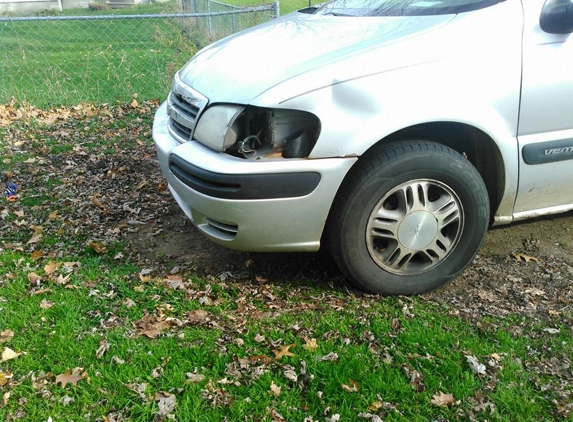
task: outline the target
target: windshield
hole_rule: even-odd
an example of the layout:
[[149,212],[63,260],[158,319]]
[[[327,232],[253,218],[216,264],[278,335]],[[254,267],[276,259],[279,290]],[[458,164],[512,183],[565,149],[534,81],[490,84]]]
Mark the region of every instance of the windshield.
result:
[[331,0],[316,10],[315,14],[324,15],[347,16],[409,16],[455,14],[480,9],[499,3],[506,0]]

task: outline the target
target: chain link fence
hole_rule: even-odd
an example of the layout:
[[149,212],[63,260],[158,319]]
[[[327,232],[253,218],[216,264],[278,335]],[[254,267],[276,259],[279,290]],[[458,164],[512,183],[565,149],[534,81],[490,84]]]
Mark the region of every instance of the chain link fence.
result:
[[168,92],[173,74],[200,48],[220,38],[278,16],[278,3],[256,7],[237,7],[207,0],[185,0],[181,5],[183,13],[89,15],[85,16],[54,16],[0,17],[0,104],[12,101],[26,102],[40,107],[77,104],[86,102],[103,103],[129,100],[135,96],[140,99],[165,98]]

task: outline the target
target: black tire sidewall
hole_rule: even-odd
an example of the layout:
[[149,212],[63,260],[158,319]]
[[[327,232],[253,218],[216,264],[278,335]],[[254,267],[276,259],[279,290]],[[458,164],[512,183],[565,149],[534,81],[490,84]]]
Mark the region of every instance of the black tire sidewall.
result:
[[[367,162],[363,169],[369,169],[369,176],[362,175],[361,181],[356,184],[341,213],[342,218],[335,230],[339,230],[339,252],[335,258],[340,261],[343,272],[360,287],[372,292],[389,295],[422,293],[436,289],[457,276],[471,261],[480,247],[489,224],[489,200],[484,183],[476,169],[459,154],[451,155],[451,149],[449,154],[438,151],[415,151],[387,161],[382,167]],[[371,257],[367,247],[366,228],[373,209],[383,196],[400,184],[417,179],[435,180],[444,183],[456,193],[462,205],[464,216],[464,225],[458,243],[447,257],[435,267],[421,274],[404,276],[390,273],[379,267]]]

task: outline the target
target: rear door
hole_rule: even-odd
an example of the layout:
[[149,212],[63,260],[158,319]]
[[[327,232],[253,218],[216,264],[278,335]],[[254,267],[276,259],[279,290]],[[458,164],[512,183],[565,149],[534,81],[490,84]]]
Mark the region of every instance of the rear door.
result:
[[554,211],[566,210],[573,207],[573,34],[549,34],[542,31],[539,24],[539,19],[545,0],[523,0],[525,19],[523,46],[523,65],[522,98],[518,131],[520,154],[520,173],[518,193],[513,215],[516,219]]

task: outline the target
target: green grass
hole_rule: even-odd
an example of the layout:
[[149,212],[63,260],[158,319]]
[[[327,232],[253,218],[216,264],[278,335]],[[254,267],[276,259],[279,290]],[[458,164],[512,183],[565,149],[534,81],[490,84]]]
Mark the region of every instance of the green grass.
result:
[[[57,105],[70,105],[87,102],[100,103],[126,102],[136,94],[140,100],[166,97],[174,73],[188,61],[198,49],[220,38],[268,19],[268,14],[244,14],[236,17],[224,16],[211,18],[211,28],[207,28],[205,20],[164,18],[142,19],[3,22],[0,26],[0,103],[6,103],[13,98],[42,107]],[[100,11],[77,9],[42,14],[71,16],[88,15],[152,14],[179,11],[174,1],[162,4],[142,5],[127,9],[111,9]],[[281,13],[287,13],[309,4],[300,0],[290,0],[281,3]],[[230,4],[247,5],[257,5],[263,2],[233,0]]]
[[[570,332],[565,312],[558,333],[548,333],[555,320],[541,319],[535,314],[508,315],[502,320],[485,315],[479,321],[461,318],[452,304],[423,298],[383,298],[352,293],[341,287],[314,280],[282,280],[280,273],[263,285],[254,278],[225,281],[186,270],[179,274],[181,285],[176,289],[168,286],[169,267],[160,259],[141,262],[125,240],[107,242],[107,252],[98,254],[86,243],[106,230],[122,227],[123,218],[114,216],[114,205],[129,201],[137,181],[127,183],[126,191],[107,203],[110,210],[98,223],[99,209],[89,206],[93,186],[107,195],[118,184],[103,176],[90,184],[92,174],[80,183],[78,178],[110,153],[106,166],[126,158],[154,184],[157,175],[139,168],[154,156],[148,140],[153,104],[93,109],[87,113],[59,110],[69,118],[47,126],[40,122],[53,113],[39,114],[35,121],[17,121],[0,130],[1,175],[22,184],[17,202],[0,201],[0,333],[11,329],[14,338],[0,344],[0,352],[6,348],[27,353],[0,364],[0,420],[53,421],[104,420],[145,421],[170,420],[159,413],[161,396],[175,395],[176,406],[169,414],[179,421],[273,421],[280,415],[287,421],[322,420],[338,413],[343,421],[360,421],[359,414],[372,413],[387,421],[477,420],[482,421],[547,421],[567,418],[555,403],[569,403],[561,394],[570,391],[567,363],[573,359]],[[59,375],[79,367],[86,376],[64,387],[56,382]],[[163,208],[164,193],[140,192],[151,195],[140,204]],[[431,404],[438,393],[453,394],[454,402],[445,408]],[[469,367],[466,356],[475,356],[485,367],[485,373],[477,376]],[[43,225],[45,236],[36,244],[27,244],[33,233],[31,225]],[[153,339],[144,335],[146,322],[165,324]],[[43,165],[26,164],[18,156],[45,160]],[[290,344],[289,353],[278,359],[275,352]],[[78,163],[68,171],[61,168],[68,160]],[[310,339],[316,339],[316,349],[305,347]],[[280,386],[280,395],[271,394],[272,385]],[[146,268],[154,269],[151,277],[141,272]],[[60,266],[48,275],[51,262]],[[43,254],[34,260],[31,253],[42,250]],[[64,131],[75,135],[57,137]],[[540,370],[546,362],[552,369]],[[98,353],[101,344],[109,347]],[[49,219],[55,210],[59,217]]]
[[[276,315],[259,318],[247,315],[243,324],[237,324],[245,315],[236,306],[236,300],[243,296],[249,301],[256,298],[258,287],[247,284],[231,286],[211,293],[219,304],[206,308],[216,323],[167,328],[156,340],[137,336],[136,323],[147,313],[158,316],[160,307],[169,309],[168,316],[184,321],[190,309],[201,308],[197,300],[188,300],[185,291],[166,289],[159,279],[151,280],[141,291],[137,267],[102,256],[79,255],[62,257],[81,263],[73,273],[73,290],[46,280],[51,292],[35,295],[30,289],[26,273],[34,271],[41,276],[45,260],[32,261],[24,254],[4,250],[0,256],[1,294],[3,302],[0,327],[16,332],[9,347],[28,354],[0,365],[1,371],[12,375],[12,382],[1,391],[11,393],[7,405],[0,409],[0,416],[25,414],[25,420],[61,420],[94,419],[120,414],[128,420],[152,420],[158,411],[158,403],[154,398],[159,391],[176,394],[177,404],[174,414],[177,420],[270,420],[271,408],[288,420],[302,420],[308,416],[319,417],[327,407],[345,420],[356,420],[358,414],[364,412],[381,399],[397,409],[382,411],[384,420],[422,421],[456,417],[457,412],[472,411],[471,401],[482,396],[495,405],[495,411],[476,414],[479,420],[549,420],[550,402],[530,386],[530,379],[537,376],[515,363],[516,359],[527,360],[528,339],[510,336],[503,328],[485,335],[458,318],[446,316],[435,306],[426,306],[415,298],[412,302],[413,319],[403,316],[401,299],[367,299],[368,309],[361,308],[364,298],[338,295],[344,309],[315,311],[311,306],[322,292],[309,286],[299,290],[296,298],[285,301]],[[473,354],[483,363],[493,353],[504,356],[500,367],[481,377],[474,375],[467,366],[465,354]],[[274,357],[272,341],[282,345],[293,344],[290,350],[294,355],[262,364],[253,361],[233,372],[238,360],[258,356]],[[65,388],[55,384],[55,376],[75,367],[82,367],[89,377]],[[453,394],[460,403],[446,409],[430,405],[432,396],[440,391]],[[415,369],[422,375],[422,389],[413,388],[404,367]],[[99,359],[96,352],[103,338],[109,343],[109,350]],[[189,288],[198,288],[207,281],[188,275]],[[146,383],[144,398],[133,392],[129,385]],[[271,303],[254,300],[257,312],[269,312]],[[317,338],[317,350],[304,350],[305,338]],[[300,383],[289,380],[283,372],[291,367],[298,374]],[[206,377],[198,383],[189,382],[186,373],[196,372]],[[320,361],[320,357],[333,352],[339,356],[336,361]],[[272,382],[282,388],[278,397],[269,393]],[[341,386],[356,382],[358,392],[348,392]],[[269,286],[278,294],[289,293],[289,287]],[[39,308],[44,298],[54,304],[49,310]],[[398,319],[401,328],[395,330],[389,322]],[[127,298],[137,305],[129,308],[124,305]],[[266,336],[262,343],[255,340],[257,333]],[[302,365],[306,365],[307,378],[301,376]],[[73,398],[73,402],[63,405],[65,397]],[[47,373],[43,382],[33,381]],[[561,339],[551,340],[557,348]],[[126,363],[114,363],[115,356]]]

